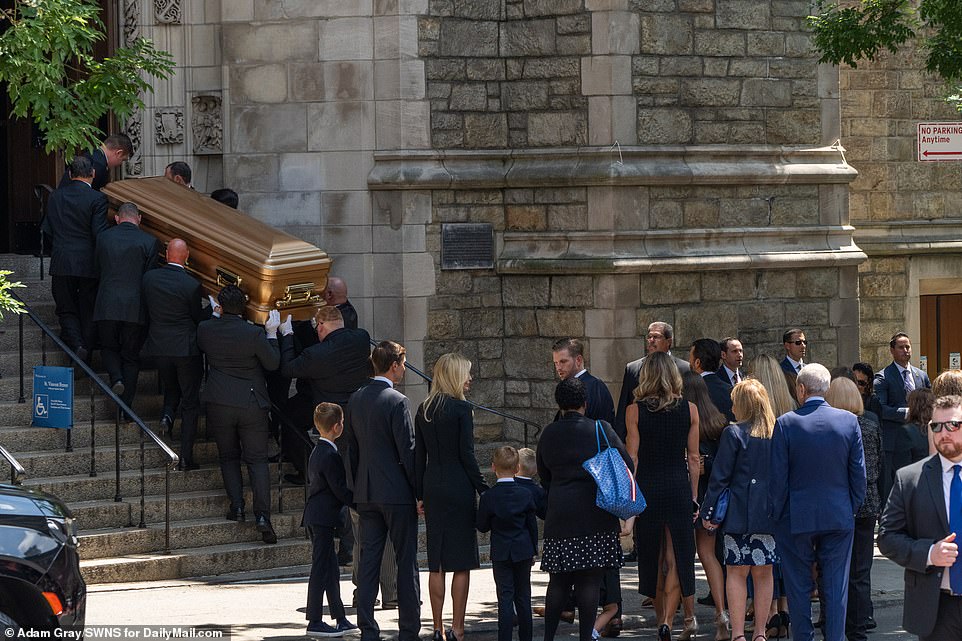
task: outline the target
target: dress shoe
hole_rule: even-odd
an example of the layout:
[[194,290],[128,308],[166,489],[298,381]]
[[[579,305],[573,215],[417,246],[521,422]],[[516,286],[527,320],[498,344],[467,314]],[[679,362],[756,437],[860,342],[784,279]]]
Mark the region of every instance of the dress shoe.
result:
[[574,623],[575,617],[575,611],[562,611],[560,614],[560,620],[564,621],[569,624]]
[[230,508],[226,515],[226,519],[231,521],[235,521],[242,522],[246,520],[245,512],[244,512],[243,508]]
[[871,616],[866,619],[865,627],[866,631],[873,630],[877,628],[877,622]]
[[169,415],[163,415],[160,421],[160,431],[162,435],[172,436],[173,420]]
[[123,395],[125,391],[125,385],[122,380],[118,380],[113,382],[111,386],[111,391],[118,396]]
[[338,553],[337,558],[337,562],[339,566],[348,566],[352,565],[353,561],[351,554],[344,554]]
[[199,464],[192,462],[187,462],[182,459],[178,464],[177,469],[180,471],[189,471],[196,470],[200,468]]
[[277,536],[268,518],[263,515],[256,516],[255,523],[256,529],[261,533],[263,542],[269,544],[277,544]]
[[382,606],[382,610],[391,610],[398,609],[398,602],[395,598],[395,600],[389,600],[384,602]]
[[305,485],[305,480],[302,474],[284,474],[283,478],[285,482],[292,485],[296,485],[301,486]]

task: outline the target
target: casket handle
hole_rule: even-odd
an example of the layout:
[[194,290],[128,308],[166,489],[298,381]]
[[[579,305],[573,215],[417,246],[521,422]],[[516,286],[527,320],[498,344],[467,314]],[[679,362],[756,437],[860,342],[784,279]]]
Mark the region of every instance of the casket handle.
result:
[[217,267],[215,271],[217,275],[217,285],[223,287],[229,285],[240,286],[243,278],[221,267]]
[[277,308],[282,309],[289,306],[307,303],[315,303],[320,301],[320,296],[313,296],[314,283],[309,282],[289,285],[285,289],[285,298],[276,300],[275,304]]

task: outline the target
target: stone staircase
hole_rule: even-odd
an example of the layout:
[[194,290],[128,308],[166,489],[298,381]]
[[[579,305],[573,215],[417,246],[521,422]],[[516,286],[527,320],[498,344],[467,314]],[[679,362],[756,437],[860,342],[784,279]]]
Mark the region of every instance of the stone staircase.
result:
[[[92,405],[90,399],[91,383],[80,370],[75,371],[74,427],[72,431],[72,451],[66,451],[66,431],[31,427],[32,366],[41,364],[41,331],[27,318],[24,324],[25,403],[19,403],[19,323],[13,314],[0,321],[0,442],[26,469],[25,487],[40,489],[60,497],[74,512],[80,532],[81,569],[88,583],[160,580],[269,569],[287,574],[310,563],[310,545],[299,525],[304,501],[304,488],[285,486],[281,495],[278,465],[272,463],[272,522],[279,538],[277,545],[265,545],[251,520],[240,524],[223,519],[227,506],[213,441],[206,439],[206,425],[202,415],[194,457],[202,468],[189,472],[166,471],[166,455],[149,440],[144,447],[145,486],[144,524],[141,529],[141,442],[139,430],[122,423],[117,433],[114,405],[96,389]],[[30,256],[0,255],[0,268],[15,271],[11,278],[28,286],[16,291],[53,330],[58,329],[48,279],[39,280],[39,260]],[[133,408],[152,429],[158,425],[162,402],[155,370],[144,367]],[[170,479],[170,554],[165,553],[165,482]],[[47,365],[67,365],[67,358],[47,339]],[[483,471],[488,469],[495,444],[478,445],[478,457]],[[116,466],[118,436],[120,468],[118,498]],[[425,545],[422,521],[419,550],[423,561]],[[97,353],[91,361],[95,371],[102,372]],[[487,535],[482,535],[482,557],[487,557]],[[0,459],[0,480],[6,476],[6,463]],[[176,453],[179,443],[167,437],[166,442]],[[247,490],[246,505],[253,503]],[[92,432],[96,438],[91,456]],[[280,500],[285,511],[277,512]],[[174,436],[180,435],[178,420]],[[96,476],[91,475],[91,460]]]

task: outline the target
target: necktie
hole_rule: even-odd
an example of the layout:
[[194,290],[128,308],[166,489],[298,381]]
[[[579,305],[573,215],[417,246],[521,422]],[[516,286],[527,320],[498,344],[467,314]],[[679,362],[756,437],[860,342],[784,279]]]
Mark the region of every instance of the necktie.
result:
[[738,372],[739,371],[735,371],[734,376],[734,383],[737,384],[740,382],[740,376]]
[[910,371],[907,369],[903,371],[904,385],[905,392],[908,393],[915,390],[914,380],[912,376],[910,375]]
[[796,372],[800,372],[801,367],[802,369],[802,364],[800,363],[795,367],[796,371]]
[[[962,465],[953,465],[953,475],[950,487],[949,516],[949,523],[950,531],[958,533],[962,533],[962,478],[960,478],[960,470],[962,470]],[[962,594],[962,563],[957,558],[956,562],[949,568],[950,576],[950,585],[951,589],[954,594]]]

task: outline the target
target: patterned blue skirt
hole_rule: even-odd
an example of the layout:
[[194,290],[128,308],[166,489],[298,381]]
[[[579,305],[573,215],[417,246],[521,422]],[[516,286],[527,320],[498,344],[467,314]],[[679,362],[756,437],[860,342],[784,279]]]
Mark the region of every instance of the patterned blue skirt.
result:
[[740,566],[758,566],[774,564],[778,562],[775,547],[775,542],[773,536],[766,534],[726,534],[724,536],[725,558],[725,565]]

